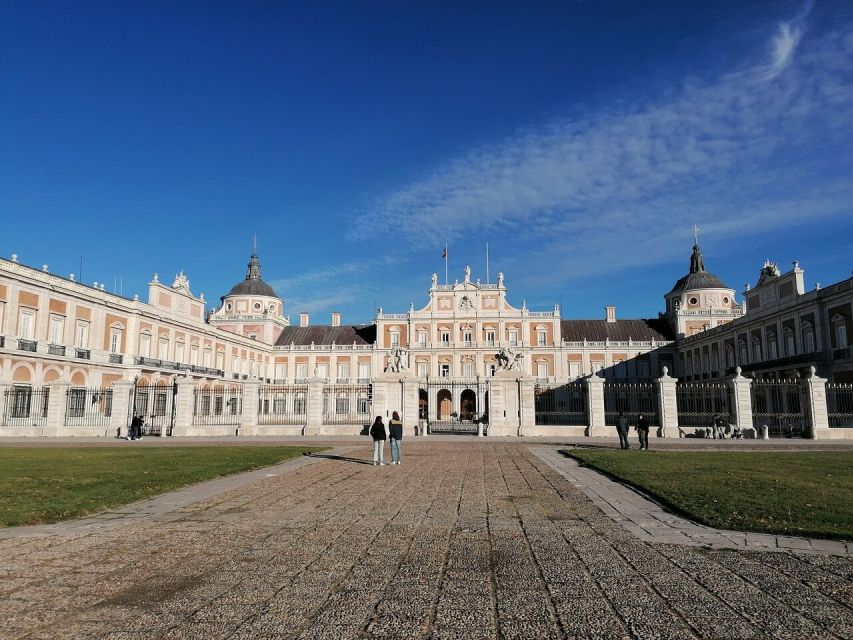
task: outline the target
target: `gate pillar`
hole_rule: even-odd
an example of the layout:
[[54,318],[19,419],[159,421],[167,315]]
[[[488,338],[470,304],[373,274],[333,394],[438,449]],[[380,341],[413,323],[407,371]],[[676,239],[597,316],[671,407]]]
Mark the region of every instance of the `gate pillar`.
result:
[[679,431],[677,401],[676,389],[677,379],[669,376],[668,369],[665,365],[662,369],[661,378],[657,379],[656,383],[658,394],[658,409],[660,424],[659,437],[678,437]]
[[[187,377],[177,377],[175,384],[177,389],[174,399],[174,424],[171,432],[173,436],[188,436],[193,423],[195,382]],[[163,428],[164,435],[168,433],[168,428]]]
[[608,435],[605,417],[604,388],[605,380],[596,373],[586,378],[587,388],[589,419],[589,436],[604,436]]
[[525,376],[519,380],[520,388],[520,427],[518,432],[518,436],[529,435],[535,427],[535,379],[531,377]]
[[517,435],[520,423],[519,388],[520,381],[515,372],[501,370],[489,379],[489,415],[488,436],[496,436]]
[[741,367],[736,367],[736,374],[728,380],[732,391],[732,404],[731,409],[732,421],[743,430],[754,428],[752,414],[752,410],[751,387],[752,381],[748,378],[741,376]]
[[133,387],[133,382],[121,380],[113,383],[112,390],[112,411],[109,424],[117,437],[123,438],[128,435],[128,420],[132,417],[130,414],[131,408],[130,404]]
[[61,381],[48,385],[49,391],[46,422],[43,432],[43,436],[56,436],[63,435],[65,424],[65,420],[68,392],[71,387],[70,382],[65,381]]
[[832,438],[834,434],[829,426],[826,392],[826,384],[827,380],[816,375],[816,368],[811,366],[809,375],[801,381],[803,392],[803,399],[805,403],[807,425],[809,426],[809,437],[813,439],[825,439]]
[[308,380],[307,407],[307,419],[303,434],[307,436],[312,435],[320,435],[323,422],[323,396],[325,381],[324,379],[315,377]]
[[401,419],[404,424],[404,428],[409,427],[414,430],[419,424],[419,386],[418,382],[410,377],[407,377],[402,380],[402,398]]
[[257,434],[258,417],[259,407],[259,385],[255,382],[248,382],[243,385],[242,412],[241,421],[238,434],[242,435],[253,436]]

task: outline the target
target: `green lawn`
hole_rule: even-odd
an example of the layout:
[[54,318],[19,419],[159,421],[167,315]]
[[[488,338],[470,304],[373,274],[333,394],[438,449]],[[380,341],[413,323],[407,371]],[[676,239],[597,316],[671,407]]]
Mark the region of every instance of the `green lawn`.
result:
[[128,447],[54,447],[0,448],[0,526],[49,523],[99,512],[205,480],[271,465],[319,449],[307,447],[266,447],[244,446],[217,447],[201,446],[136,447],[128,442]]
[[672,509],[696,521],[722,529],[853,540],[853,451],[814,452],[711,452],[635,451],[576,449],[563,452],[582,463],[641,489]]

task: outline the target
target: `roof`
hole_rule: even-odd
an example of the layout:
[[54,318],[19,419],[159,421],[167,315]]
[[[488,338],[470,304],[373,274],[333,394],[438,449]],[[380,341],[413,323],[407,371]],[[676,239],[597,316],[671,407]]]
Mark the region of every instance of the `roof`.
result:
[[234,285],[225,297],[240,295],[278,297],[274,289],[262,280],[260,263],[257,254],[253,252],[248,263],[247,273],[244,280]]
[[694,243],[691,256],[689,273],[681,278],[677,281],[668,295],[679,292],[701,289],[712,289],[716,288],[725,289],[729,289],[722,280],[713,274],[705,270],[704,259],[698,243]]
[[607,339],[614,341],[626,341],[630,339],[640,341],[649,341],[653,339],[657,341],[669,341],[674,340],[674,335],[668,322],[660,317],[655,319],[635,319],[617,320],[611,323],[604,320],[561,320],[561,332],[563,340],[577,342],[586,339],[592,341],[603,341]]
[[320,325],[304,327],[294,326],[284,328],[276,343],[277,346],[287,346],[291,344],[302,345],[328,345],[333,343],[338,345],[367,344],[372,344],[376,342],[376,324],[370,325],[344,325],[338,326]]

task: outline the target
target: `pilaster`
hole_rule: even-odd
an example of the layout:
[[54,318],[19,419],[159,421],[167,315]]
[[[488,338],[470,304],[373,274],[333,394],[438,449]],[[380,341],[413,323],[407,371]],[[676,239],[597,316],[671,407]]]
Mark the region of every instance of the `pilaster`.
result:
[[660,378],[655,381],[658,389],[658,407],[660,423],[660,437],[678,437],[679,430],[678,420],[676,387],[677,383],[677,379],[669,376],[668,369],[665,365],[662,369],[662,374]]
[[520,427],[517,435],[521,436],[530,433],[535,426],[535,379],[531,377],[526,376],[519,379],[520,391]]
[[834,435],[829,426],[826,392],[826,384],[827,380],[816,375],[816,368],[812,366],[808,377],[802,379],[803,395],[806,406],[806,418],[809,429],[809,437],[813,439],[829,439]]
[[752,381],[748,378],[741,376],[741,367],[736,367],[734,376],[728,379],[731,386],[732,394],[731,418],[734,424],[738,425],[742,429],[748,429],[753,428],[752,410],[751,389]]
[[609,435],[605,421],[604,386],[605,380],[596,373],[594,373],[586,379],[589,417],[589,436],[604,436]]

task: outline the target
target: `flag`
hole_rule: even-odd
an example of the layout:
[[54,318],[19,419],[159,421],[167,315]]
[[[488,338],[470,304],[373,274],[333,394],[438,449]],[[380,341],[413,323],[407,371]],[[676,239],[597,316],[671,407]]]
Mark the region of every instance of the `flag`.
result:
[[441,258],[447,258],[448,253],[447,252],[447,247],[444,248]]

